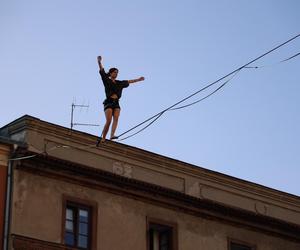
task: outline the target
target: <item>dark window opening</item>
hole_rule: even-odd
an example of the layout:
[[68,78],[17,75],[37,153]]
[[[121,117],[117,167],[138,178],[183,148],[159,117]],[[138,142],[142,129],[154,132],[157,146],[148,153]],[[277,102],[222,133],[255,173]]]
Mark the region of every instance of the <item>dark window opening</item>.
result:
[[172,231],[172,227],[156,224],[154,224],[150,223],[149,228],[149,250],[172,250],[172,236],[173,238]]
[[254,250],[252,247],[237,243],[231,242],[230,245],[230,250]]
[[83,206],[72,203],[67,203],[65,214],[65,232],[64,241],[67,246],[77,247],[81,249],[89,249],[91,241],[91,208]]

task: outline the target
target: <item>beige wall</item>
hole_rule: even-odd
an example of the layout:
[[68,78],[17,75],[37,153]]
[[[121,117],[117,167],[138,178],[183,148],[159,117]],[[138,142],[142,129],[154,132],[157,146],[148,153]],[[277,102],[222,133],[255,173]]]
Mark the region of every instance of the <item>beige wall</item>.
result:
[[218,202],[229,206],[292,223],[300,225],[300,197],[249,182],[176,160],[129,146],[113,142],[108,142],[102,145],[98,148],[95,147],[96,137],[79,131],[75,131],[31,117],[25,117],[9,126],[11,138],[18,141],[26,142],[29,146],[28,150],[38,153],[42,153],[46,150],[47,154],[54,157],[99,169],[142,181],[147,182],[178,191],[194,197]]
[[257,250],[300,250],[300,243],[295,243],[285,240],[243,228],[230,225],[193,216],[169,209],[150,204],[126,197],[69,183],[59,180],[52,179],[22,171],[16,170],[14,176],[14,187],[12,221],[12,225],[11,229],[12,233],[48,241],[61,243],[62,207],[63,194],[77,198],[97,202],[98,206],[98,240],[97,249],[104,250],[130,250],[135,249],[142,250],[146,250],[146,218],[147,216],[177,223],[178,227],[178,238],[179,250],[227,250],[227,237],[248,242],[257,246]]
[[[70,130],[50,126],[46,128],[40,126],[38,130],[28,130],[26,135],[30,150],[41,152],[46,148],[49,155],[69,161],[104,170],[135,179],[165,187],[196,197],[219,202],[234,207],[239,208],[263,215],[294,223],[300,225],[300,198],[295,196],[259,185],[202,168],[139,149],[116,143],[107,142],[99,148],[94,147],[96,138],[90,135],[75,132],[70,135]],[[67,145],[67,147],[58,147],[62,145]]]

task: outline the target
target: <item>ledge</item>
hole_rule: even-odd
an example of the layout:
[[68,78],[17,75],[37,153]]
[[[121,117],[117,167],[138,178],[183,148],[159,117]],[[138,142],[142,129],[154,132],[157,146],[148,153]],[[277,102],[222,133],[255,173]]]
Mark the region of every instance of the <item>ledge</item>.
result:
[[[287,238],[294,241],[300,242],[300,226],[296,224],[291,223],[249,211],[232,207],[209,200],[197,198],[177,191],[123,176],[102,170],[93,168],[45,155],[38,155],[35,157],[23,160],[18,162],[17,169],[30,172],[34,174],[46,176],[52,178],[60,179],[66,182],[70,182],[96,189],[100,189],[109,192],[124,195],[150,203],[154,203],[158,205],[166,207],[170,209],[183,211],[183,212],[208,219],[220,221],[224,223],[237,225],[268,234],[274,235],[278,237]],[[33,154],[35,153],[26,151],[20,154],[19,157]]]

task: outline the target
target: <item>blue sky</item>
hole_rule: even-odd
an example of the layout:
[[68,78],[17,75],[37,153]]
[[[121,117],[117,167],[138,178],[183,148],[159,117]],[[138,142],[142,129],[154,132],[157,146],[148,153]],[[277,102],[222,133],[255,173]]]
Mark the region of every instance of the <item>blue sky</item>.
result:
[[[93,134],[100,134],[104,121],[102,102],[105,97],[95,57],[102,54],[105,68],[119,67],[119,79],[132,79],[144,75],[146,80],[123,91],[121,102],[122,110],[117,134],[122,133],[138,123],[207,85],[300,32],[300,2],[296,0],[278,1],[261,0],[245,1],[232,0],[226,1],[163,1],[159,0],[147,1],[81,1],[61,0],[41,1],[35,0],[17,1],[0,0],[0,74],[1,94],[0,127],[25,114],[31,115],[46,121],[69,127],[72,101],[90,106],[88,110],[75,108],[75,122],[100,124],[100,127],[76,127],[76,129]],[[300,57],[284,63],[276,63],[281,60],[300,52],[300,38],[285,46],[254,64],[268,66],[258,69],[245,69],[220,91],[203,102],[186,109],[167,113],[141,134],[122,142],[140,148],[290,193],[300,196],[300,186],[298,182],[300,174],[300,120],[299,116],[300,92]]]

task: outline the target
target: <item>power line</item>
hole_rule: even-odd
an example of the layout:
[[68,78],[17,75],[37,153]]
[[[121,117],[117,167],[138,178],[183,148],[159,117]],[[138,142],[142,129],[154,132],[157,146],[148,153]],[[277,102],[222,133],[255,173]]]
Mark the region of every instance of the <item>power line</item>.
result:
[[[232,75],[233,76],[221,85],[215,90],[209,94],[202,98],[189,104],[188,104],[178,107],[170,109],[170,111],[182,109],[193,105],[198,103],[206,99],[217,92],[218,91],[222,88],[236,76],[240,71],[237,71],[236,73]],[[296,54],[280,61],[277,63],[270,65],[259,66],[247,67],[244,68],[256,68],[254,69],[261,68],[270,66],[274,66],[274,65],[286,62],[300,55],[300,52]]]
[[[167,108],[160,112],[154,115],[133,127],[118,136],[118,138],[148,122],[151,121],[150,123],[138,131],[133,134],[119,140],[117,141],[122,141],[131,137],[141,132],[150,126],[162,116],[165,112],[185,108],[195,104],[207,98],[212,95],[218,91],[222,88],[238,74],[242,69],[247,68],[260,68],[258,67],[247,67],[252,63],[267,55],[299,37],[299,34],[295,36],[277,46],[254,59],[233,71],[213,82],[204,87]],[[208,88],[221,81],[225,79],[232,75],[230,79],[226,81],[215,90],[206,96],[192,103],[175,108],[177,105],[187,100]],[[58,145],[51,148],[40,153],[22,157],[7,159],[10,161],[23,160],[35,157],[39,155],[46,154],[50,151],[61,148],[72,148],[72,146],[66,145]],[[93,144],[87,145],[80,147],[74,147],[77,149],[85,149],[95,147],[97,147]],[[300,55],[300,52],[294,55],[279,62],[280,63],[285,62],[294,58]]]
[[[275,47],[252,60],[236,69],[226,75],[211,83],[197,91],[190,95],[177,102],[169,107],[158,113],[147,119],[135,126],[129,129],[118,136],[119,139],[121,137],[133,130],[139,127],[149,121],[155,118],[157,118],[144,128],[130,136],[127,137],[119,140],[125,140],[125,139],[137,134],[141,132],[154,123],[158,118],[159,117],[167,111],[170,110],[179,104],[187,100],[201,92],[219,82],[231,75],[238,72],[242,69],[245,68],[254,62],[257,61],[262,58],[274,51],[287,44],[294,40],[300,36],[300,34],[297,35],[280,44]],[[298,54],[287,59],[285,60],[289,60],[298,55]],[[221,88],[217,89],[218,90]]]
[[[240,71],[237,71],[230,79],[225,82],[215,90],[213,92],[202,98],[201,99],[186,105],[181,106],[176,108],[169,109],[168,111],[172,111],[188,107],[193,105],[201,101],[202,101],[215,93],[223,87],[231,80],[232,80],[235,75]],[[151,118],[146,121],[148,121],[152,119],[155,119],[141,129],[134,133],[126,137],[119,140],[117,141],[122,141],[134,136],[139,133],[140,133],[144,130],[150,126],[163,115],[166,111],[163,111],[160,113],[155,117],[151,117]]]
[[300,52],[288,58],[281,61],[282,62],[280,63],[285,62],[294,58],[300,55]]
[[162,111],[159,115],[155,116],[157,117],[147,125],[138,131],[126,137],[119,140],[117,141],[122,141],[134,136],[135,135],[141,132],[150,126],[163,115],[165,111]]
[[279,62],[268,65],[258,66],[249,66],[244,68],[252,68],[256,69],[261,68],[270,67],[280,64],[284,62],[286,62],[300,55],[300,52],[296,54],[280,61]]
[[202,98],[198,100],[188,104],[174,108],[168,110],[171,111],[172,111],[181,109],[186,108],[193,105],[198,103],[206,99],[217,92],[218,91],[222,88],[237,75],[240,71],[238,71],[234,74],[233,74],[231,78],[226,81],[215,90],[209,94]]
[[[54,146],[49,149],[45,149],[39,153],[35,153],[30,155],[22,156],[14,158],[10,158],[6,160],[8,161],[2,160],[0,158],[0,162],[14,161],[23,160],[24,160],[36,157],[40,155],[48,155],[51,151],[62,148],[65,149],[75,148],[76,149],[82,150],[90,148],[96,147],[96,144],[94,143],[92,144],[91,144],[79,147],[75,147],[67,145],[62,145],[64,144]],[[46,147],[47,143],[46,144],[45,142],[44,147]],[[34,146],[30,144],[29,146],[34,147]]]

